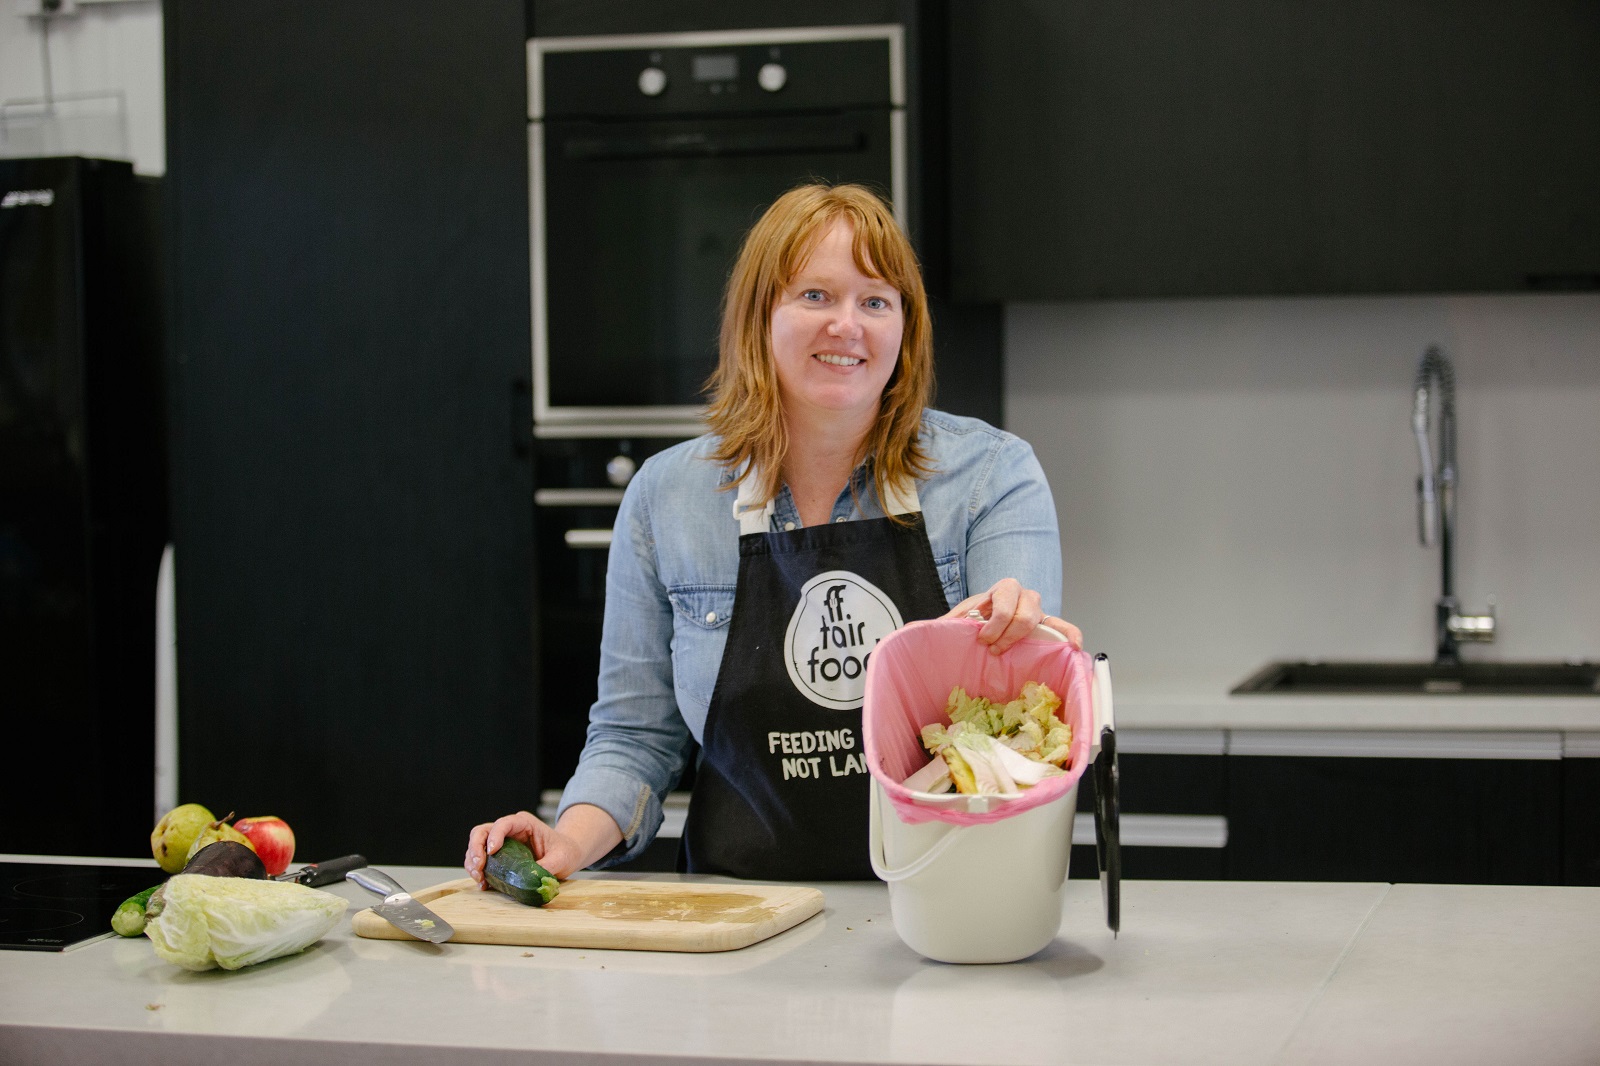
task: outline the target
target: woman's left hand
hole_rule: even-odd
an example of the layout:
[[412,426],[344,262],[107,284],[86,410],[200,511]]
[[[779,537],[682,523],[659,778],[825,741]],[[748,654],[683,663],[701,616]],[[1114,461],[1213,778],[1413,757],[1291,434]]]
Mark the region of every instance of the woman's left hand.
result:
[[971,596],[959,603],[944,618],[963,618],[975,611],[986,621],[978,633],[978,641],[990,645],[991,652],[998,654],[1033,634],[1036,628],[1043,625],[1061,634],[1076,648],[1082,649],[1082,633],[1078,627],[1062,619],[1044,614],[1041,598],[1037,591],[1026,589],[1015,579],[1005,577],[985,592]]

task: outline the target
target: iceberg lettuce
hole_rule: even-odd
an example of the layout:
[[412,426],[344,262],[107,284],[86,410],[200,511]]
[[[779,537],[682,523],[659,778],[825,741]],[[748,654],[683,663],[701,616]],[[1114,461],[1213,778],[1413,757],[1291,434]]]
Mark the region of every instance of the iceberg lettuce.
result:
[[232,970],[299,951],[321,939],[337,924],[349,904],[343,898],[296,883],[194,874],[177,874],[170,878],[149,901],[145,931],[160,958],[190,970],[201,971],[219,967]]

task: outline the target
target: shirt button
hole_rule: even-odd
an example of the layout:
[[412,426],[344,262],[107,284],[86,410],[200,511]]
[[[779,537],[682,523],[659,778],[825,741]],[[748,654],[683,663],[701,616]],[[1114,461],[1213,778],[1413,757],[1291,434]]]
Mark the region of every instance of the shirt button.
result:
[[785,531],[791,531],[796,527],[792,521],[786,521],[783,527]]
[[842,523],[846,521],[846,519],[844,516],[840,516],[834,519],[835,523]]
[[706,620],[707,624],[714,624],[717,620],[717,613],[713,611],[706,614]]

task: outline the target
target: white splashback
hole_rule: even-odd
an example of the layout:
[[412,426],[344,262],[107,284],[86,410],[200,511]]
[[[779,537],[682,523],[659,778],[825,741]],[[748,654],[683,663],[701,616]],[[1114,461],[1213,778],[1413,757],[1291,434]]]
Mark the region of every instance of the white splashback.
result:
[[[162,5],[154,0],[80,3],[47,20],[37,16],[38,0],[0,0],[0,102],[7,104],[7,122],[0,124],[0,157],[76,154],[130,159],[137,173],[158,177],[166,171]],[[42,122],[39,104],[47,94],[56,100],[59,120]]]
[[1415,483],[1419,465],[1409,412],[1417,363],[1429,343],[1440,343],[1456,369],[1459,485],[1455,588],[1466,612],[1481,612],[1490,594],[1498,600],[1500,635],[1494,644],[1467,648],[1468,659],[1600,658],[1600,294],[1093,302],[1008,306],[1005,398],[1008,427],[1032,442],[1050,478],[1062,524],[1066,617],[1085,627],[1088,647],[1110,653],[1120,680],[1232,682],[1274,658],[1431,658],[1433,605],[1441,587],[1439,550],[1421,548],[1416,535]]

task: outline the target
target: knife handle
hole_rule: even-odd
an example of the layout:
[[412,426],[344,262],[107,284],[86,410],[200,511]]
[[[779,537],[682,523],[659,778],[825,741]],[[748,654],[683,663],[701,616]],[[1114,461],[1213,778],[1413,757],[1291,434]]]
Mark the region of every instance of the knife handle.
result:
[[344,879],[349,872],[367,866],[367,859],[358,853],[310,865],[297,872],[293,878],[297,883],[310,887],[318,887]]
[[347,879],[356,883],[361,887],[382,897],[386,897],[399,893],[404,893],[405,889],[389,875],[375,868],[365,867],[347,872]]

